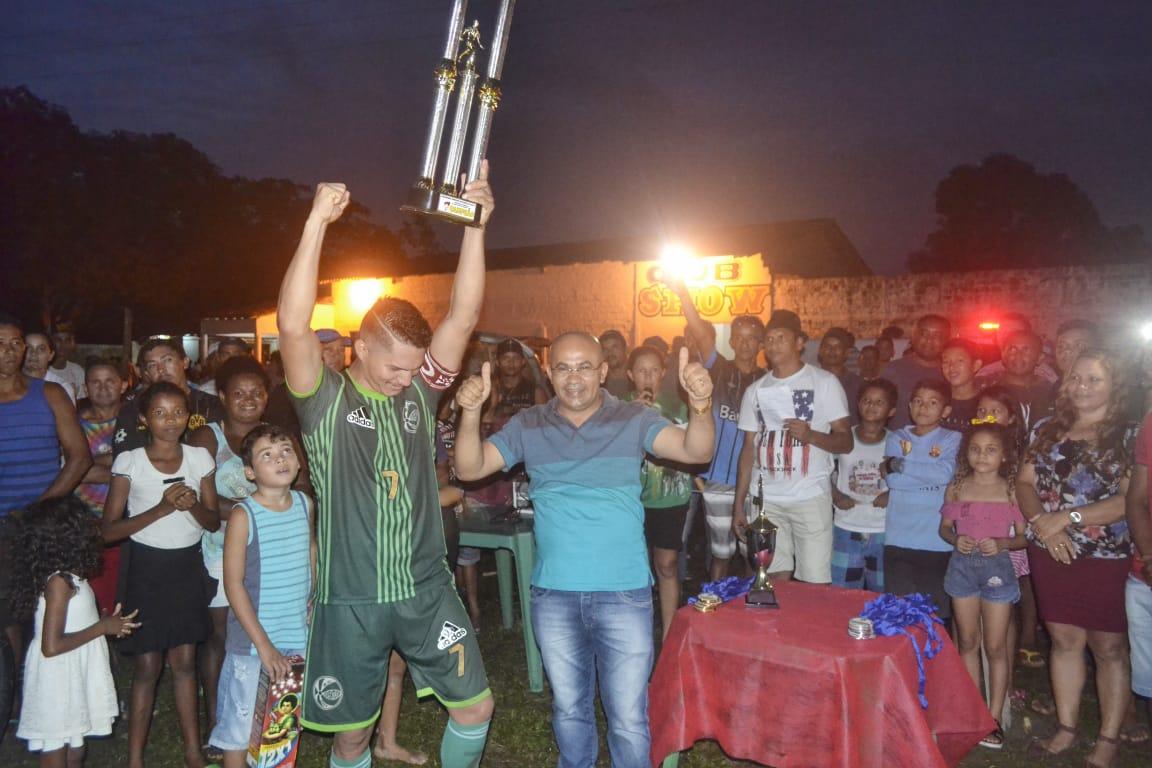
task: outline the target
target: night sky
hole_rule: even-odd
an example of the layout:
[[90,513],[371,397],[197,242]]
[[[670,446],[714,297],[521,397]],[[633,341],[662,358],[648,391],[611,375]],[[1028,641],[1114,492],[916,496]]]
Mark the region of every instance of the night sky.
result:
[[[498,205],[490,243],[511,246],[640,234],[657,243],[697,227],[816,217],[835,217],[876,272],[895,273],[932,227],[934,186],[953,167],[998,152],[1012,152],[1046,172],[1066,172],[1096,202],[1106,225],[1139,224],[1152,236],[1152,5],[1143,2],[847,3],[710,0],[519,0],[490,151]],[[344,181],[382,224],[397,225],[399,205],[417,172],[431,101],[431,70],[442,49],[451,0],[124,2],[8,0],[0,29],[0,86],[26,85],[37,95],[64,107],[84,130],[178,133],[202,150],[228,175],[285,177],[309,185],[321,180]],[[497,2],[472,0],[467,19],[479,18],[488,40]]]

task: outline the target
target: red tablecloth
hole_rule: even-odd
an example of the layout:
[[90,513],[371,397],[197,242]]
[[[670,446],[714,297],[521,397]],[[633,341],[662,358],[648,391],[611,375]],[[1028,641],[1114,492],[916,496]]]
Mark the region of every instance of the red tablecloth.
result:
[[[859,641],[847,636],[847,619],[857,615],[874,593],[792,582],[777,585],[781,610],[748,608],[740,597],[708,615],[686,607],[678,612],[660,654],[650,686],[650,713],[653,766],[701,739],[715,739],[730,756],[780,768],[850,766],[865,768],[903,766],[926,768],[954,765],[996,726],[950,640],[942,633],[945,645],[936,657],[926,662],[928,710],[921,709],[917,696],[918,671],[910,641],[902,636]],[[918,640],[923,644],[924,632],[915,630]]]

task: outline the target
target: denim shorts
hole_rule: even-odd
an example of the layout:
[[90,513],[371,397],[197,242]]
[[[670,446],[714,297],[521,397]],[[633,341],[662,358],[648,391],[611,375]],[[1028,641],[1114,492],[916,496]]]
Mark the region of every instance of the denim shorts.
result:
[[1126,584],[1126,604],[1130,645],[1131,671],[1131,687],[1134,692],[1145,697],[1152,697],[1152,588],[1134,575],[1130,575]]
[[[209,744],[225,751],[247,750],[251,736],[253,716],[261,673],[261,662],[259,656],[226,653],[219,680],[216,718],[217,722],[210,735]],[[304,655],[303,651],[289,651],[283,655]]]
[[979,596],[981,600],[996,603],[1016,603],[1020,598],[1020,590],[1011,559],[1007,551],[1002,551],[992,556],[985,556],[977,550],[965,555],[954,551],[951,556],[945,576],[944,587],[948,595],[954,598],[963,598]]

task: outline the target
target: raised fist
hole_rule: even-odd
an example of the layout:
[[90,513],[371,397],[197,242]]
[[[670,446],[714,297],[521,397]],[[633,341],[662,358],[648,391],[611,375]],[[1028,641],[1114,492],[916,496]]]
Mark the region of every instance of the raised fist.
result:
[[338,183],[325,183],[318,184],[312,207],[312,215],[327,225],[338,220],[350,201],[350,194],[344,184]]
[[491,366],[490,362],[484,362],[479,376],[471,376],[461,385],[455,397],[457,405],[464,411],[474,412],[480,410],[487,400],[491,391]]

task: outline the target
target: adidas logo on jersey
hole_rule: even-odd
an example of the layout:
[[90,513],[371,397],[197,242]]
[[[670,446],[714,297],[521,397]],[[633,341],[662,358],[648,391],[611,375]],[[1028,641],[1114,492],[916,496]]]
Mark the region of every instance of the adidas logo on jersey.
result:
[[468,634],[466,630],[445,620],[438,639],[437,646],[438,650],[445,650],[465,637]]
[[348,422],[358,426],[374,430],[375,426],[373,421],[368,416],[367,408],[363,406],[347,414],[346,419]]

